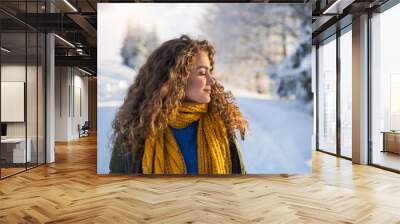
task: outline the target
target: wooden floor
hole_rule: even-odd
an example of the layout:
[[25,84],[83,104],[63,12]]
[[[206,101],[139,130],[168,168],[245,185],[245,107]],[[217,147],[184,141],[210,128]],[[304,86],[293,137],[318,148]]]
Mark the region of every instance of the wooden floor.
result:
[[27,163],[26,167],[25,168],[25,164],[18,164],[18,166],[16,167],[2,167],[0,171],[1,173],[1,178],[4,178],[21,172],[25,171],[25,170],[34,168],[38,165],[35,163]]
[[173,223],[374,223],[400,223],[400,175],[369,166],[352,165],[349,161],[318,152],[313,153],[313,175],[287,175],[227,177],[165,177],[161,178],[122,176],[104,176],[96,174],[96,141],[94,136],[67,144],[56,144],[56,163],[39,167],[0,181],[0,223]]
[[400,155],[390,152],[383,152],[376,150],[373,155],[373,163],[379,165],[387,167],[398,170],[400,170]]
[[26,170],[26,168],[25,167],[21,168],[23,167],[19,167],[15,168],[1,168],[1,178],[2,178],[18,173]]

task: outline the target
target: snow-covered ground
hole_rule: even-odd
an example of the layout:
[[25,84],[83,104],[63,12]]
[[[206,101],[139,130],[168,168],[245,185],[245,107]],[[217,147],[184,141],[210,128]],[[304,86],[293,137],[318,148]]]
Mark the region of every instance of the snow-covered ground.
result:
[[[311,139],[313,122],[312,116],[302,109],[301,105],[295,101],[288,101],[271,99],[259,97],[252,97],[247,95],[246,97],[237,97],[240,108],[249,121],[250,129],[248,137],[243,141],[239,141],[246,170],[248,174],[298,173],[311,173]],[[98,123],[99,127],[98,132],[98,173],[109,173],[108,167],[110,156],[110,148],[108,144],[108,137],[111,132],[111,123],[116,111],[116,107],[105,106],[98,108],[99,119]]]
[[295,101],[274,100],[250,98],[239,97],[238,102],[241,110],[249,121],[250,131],[245,141],[239,141],[243,157],[247,172],[251,174],[274,173],[311,173],[311,140],[313,124],[312,116],[308,113]]

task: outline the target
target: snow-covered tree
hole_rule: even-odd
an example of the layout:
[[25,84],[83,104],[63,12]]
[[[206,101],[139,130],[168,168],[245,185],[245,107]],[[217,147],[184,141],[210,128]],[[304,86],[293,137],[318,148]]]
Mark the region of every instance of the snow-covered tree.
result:
[[143,64],[152,51],[157,47],[159,43],[159,39],[157,34],[155,30],[147,30],[140,26],[131,22],[127,22],[127,33],[123,42],[123,45],[121,49],[121,55],[123,59],[123,63],[128,66],[136,70]]
[[[301,8],[292,4],[215,4],[215,7],[209,10],[205,20],[202,25],[202,29],[207,36],[217,47],[216,66],[216,75],[237,87],[246,89],[257,92],[268,93],[269,87],[273,81],[269,77],[265,79],[260,79],[260,74],[270,76],[266,72],[265,68],[277,65],[292,52],[294,47],[302,35],[302,21]],[[262,85],[267,86],[262,89]]]
[[275,70],[271,75],[272,78],[277,80],[277,84],[276,89],[278,95],[284,97],[293,97],[307,102],[312,100],[311,83],[311,69],[310,65],[311,53],[311,47],[309,41],[305,41],[298,45],[295,51],[282,62]]
[[311,17],[311,11],[307,5],[303,6],[298,5],[293,8],[300,17],[302,27],[299,38],[299,44],[297,44],[294,51],[279,64],[274,68],[270,68],[268,69],[271,73],[272,78],[277,81],[276,92],[280,97],[291,97],[302,101],[306,103],[306,105],[312,105],[313,95],[311,91]]

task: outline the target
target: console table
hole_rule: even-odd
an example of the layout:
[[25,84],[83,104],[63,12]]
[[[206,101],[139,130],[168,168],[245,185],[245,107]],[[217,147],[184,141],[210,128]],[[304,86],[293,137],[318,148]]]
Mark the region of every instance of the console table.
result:
[[398,154],[400,154],[400,131],[384,131],[380,133],[383,133],[383,148],[382,152],[390,152]]

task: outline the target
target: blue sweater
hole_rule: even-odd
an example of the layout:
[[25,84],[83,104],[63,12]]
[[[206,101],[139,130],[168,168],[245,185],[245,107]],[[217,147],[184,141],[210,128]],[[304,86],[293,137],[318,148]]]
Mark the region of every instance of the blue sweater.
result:
[[188,174],[197,174],[198,172],[197,146],[197,136],[198,122],[194,122],[188,126],[184,128],[179,129],[177,128],[172,128],[175,138],[184,158]]

